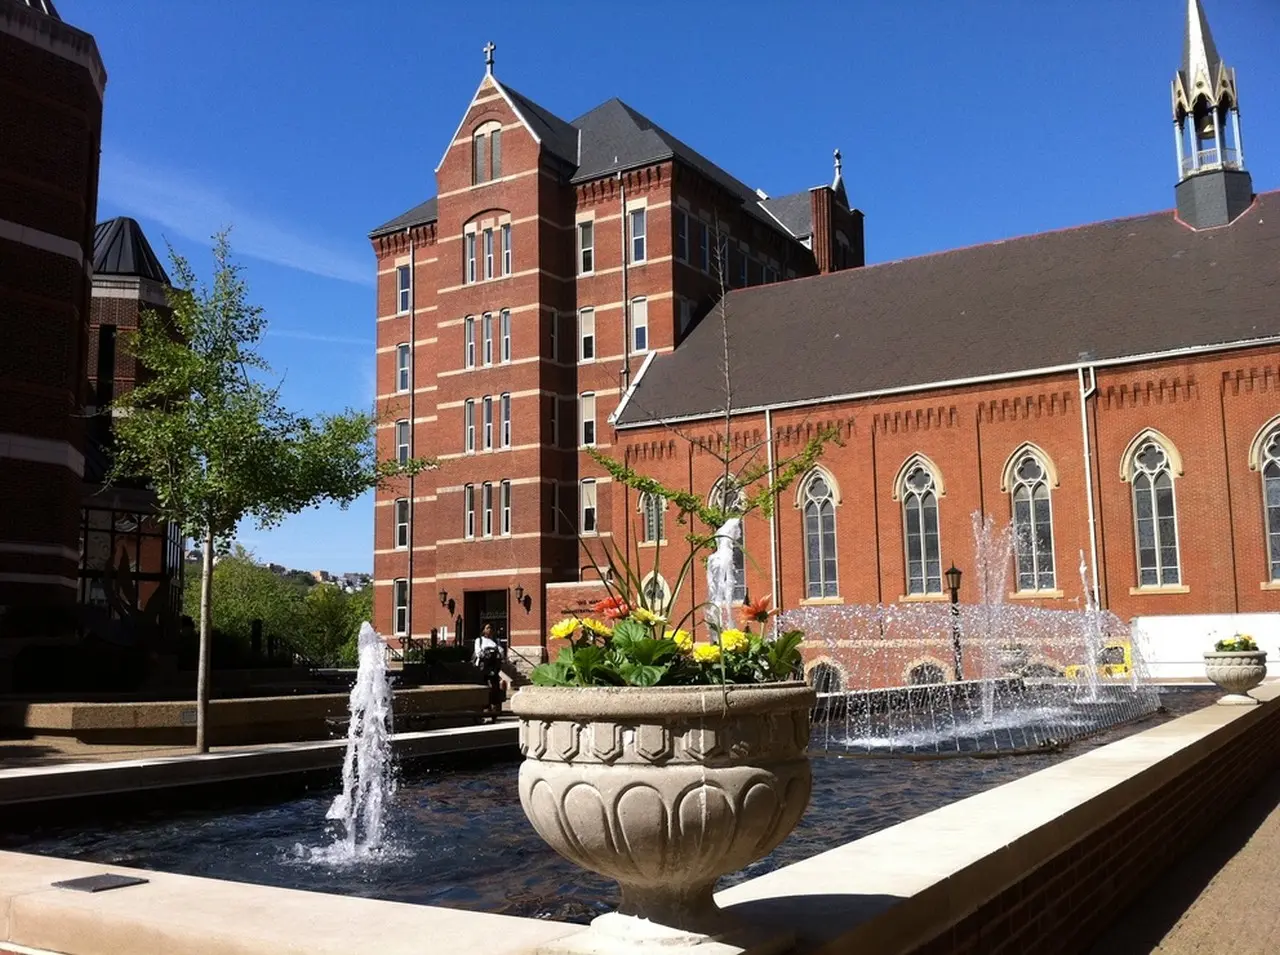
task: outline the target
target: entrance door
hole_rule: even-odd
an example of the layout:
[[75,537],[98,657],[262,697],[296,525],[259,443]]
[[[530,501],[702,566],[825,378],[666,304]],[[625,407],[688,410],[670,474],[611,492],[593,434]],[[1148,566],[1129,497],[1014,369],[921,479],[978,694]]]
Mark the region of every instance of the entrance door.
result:
[[464,593],[464,622],[467,645],[472,645],[479,636],[485,624],[490,624],[495,638],[505,649],[508,645],[507,595],[506,590],[494,590],[490,591],[469,591]]

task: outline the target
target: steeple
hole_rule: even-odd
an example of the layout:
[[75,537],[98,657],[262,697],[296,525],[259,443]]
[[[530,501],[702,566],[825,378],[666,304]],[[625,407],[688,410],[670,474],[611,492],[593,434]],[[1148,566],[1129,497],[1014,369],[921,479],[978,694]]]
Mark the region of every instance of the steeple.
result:
[[[1219,55],[1200,0],[1187,0],[1187,18],[1181,67],[1172,81],[1172,104],[1178,171],[1177,202],[1180,219],[1197,229],[1229,224],[1253,202],[1251,178],[1245,170],[1235,70],[1227,66]],[[1231,131],[1228,137],[1227,122],[1229,114]]]

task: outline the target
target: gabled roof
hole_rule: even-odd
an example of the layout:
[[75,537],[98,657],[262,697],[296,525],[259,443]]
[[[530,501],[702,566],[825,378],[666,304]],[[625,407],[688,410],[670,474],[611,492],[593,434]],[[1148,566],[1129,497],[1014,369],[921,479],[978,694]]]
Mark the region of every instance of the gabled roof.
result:
[[802,239],[812,234],[812,203],[810,190],[784,196],[762,200],[761,205],[781,223],[793,236]]
[[93,267],[95,275],[114,275],[135,276],[152,280],[167,285],[172,283],[136,220],[126,217],[118,217],[97,224],[95,228],[93,262]]
[[[729,350],[734,406],[740,410],[870,394],[901,392],[992,377],[1012,377],[1100,362],[1157,356],[1184,350],[1280,339],[1280,191],[1258,196],[1253,207],[1227,227],[1194,232],[1169,212],[1117,220],[727,293]],[[723,411],[724,384],[718,372],[725,343],[714,311],[672,352],[658,355],[642,375],[618,419],[621,425],[694,418]]]
[[507,94],[514,108],[533,130],[536,137],[552,154],[573,166],[578,165],[579,131],[575,127],[506,85],[498,83],[495,77],[494,82]]
[[52,0],[17,0],[24,3],[32,9],[57,20],[61,21],[62,19],[54,6]]
[[438,199],[433,197],[391,220],[373,229],[369,234],[370,239],[380,236],[438,220]]

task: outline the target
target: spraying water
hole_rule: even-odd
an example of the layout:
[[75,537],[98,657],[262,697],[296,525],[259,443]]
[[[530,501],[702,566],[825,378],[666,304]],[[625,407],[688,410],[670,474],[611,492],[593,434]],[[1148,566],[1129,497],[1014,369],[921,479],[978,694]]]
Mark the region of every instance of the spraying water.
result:
[[718,631],[732,626],[733,620],[732,611],[734,583],[734,566],[736,552],[741,545],[741,522],[739,518],[729,518],[716,532],[716,549],[707,562],[708,603],[714,610],[714,620],[709,620]]
[[980,511],[974,511],[971,517],[975,544],[975,570],[978,580],[978,603],[977,614],[981,631],[976,645],[978,666],[965,676],[982,679],[981,702],[983,720],[989,724],[994,719],[995,689],[994,677],[999,650],[1010,640],[1005,631],[1005,596],[1012,551],[1012,531],[1009,525],[997,529],[994,518],[988,514],[984,519]]
[[326,817],[337,822],[341,829],[334,843],[325,854],[332,861],[352,861],[368,855],[381,847],[384,837],[385,813],[394,791],[391,736],[392,732],[393,696],[386,667],[385,646],[381,637],[368,622],[362,624],[358,639],[359,662],[356,680],[350,692],[347,743],[343,767],[343,790],[335,799]]

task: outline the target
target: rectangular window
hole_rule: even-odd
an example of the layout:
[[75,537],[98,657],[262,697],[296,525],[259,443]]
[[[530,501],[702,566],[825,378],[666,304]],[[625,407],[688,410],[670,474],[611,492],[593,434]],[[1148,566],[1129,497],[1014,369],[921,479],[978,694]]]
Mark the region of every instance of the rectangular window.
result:
[[559,362],[560,358],[559,339],[559,325],[560,321],[558,312],[553,310],[550,314],[549,322],[550,342],[550,357],[553,362]]
[[465,234],[464,243],[464,283],[475,283],[477,277],[476,268],[476,235],[473,231]]
[[689,259],[689,227],[688,216],[685,212],[677,210],[674,214],[675,224],[675,255],[678,261],[687,263]]
[[395,499],[394,506],[395,534],[395,548],[400,549],[406,549],[409,545],[409,500],[405,498]]
[[483,233],[484,261],[484,278],[489,279],[494,278],[494,235],[492,229],[485,229]]
[[560,400],[558,396],[551,396],[550,430],[552,447],[560,448]]
[[397,267],[398,309],[400,313],[409,312],[411,303],[411,284],[410,267],[406,265]]
[[397,344],[397,392],[406,392],[410,390],[410,345],[406,343]]
[[580,444],[585,447],[594,446],[596,442],[596,405],[594,393],[585,393],[580,396]]
[[509,393],[503,393],[500,399],[500,409],[501,431],[500,437],[501,447],[508,448],[511,446],[511,436],[512,432],[511,415],[511,397]]
[[507,276],[512,275],[512,228],[510,224],[505,224],[501,226],[502,248],[502,275]]
[[493,445],[493,402],[491,396],[485,396],[483,400],[483,431],[484,449],[487,451],[492,449]]
[[587,479],[580,483],[580,534],[597,534],[597,508],[596,485],[595,480]]
[[578,223],[579,257],[579,273],[583,275],[594,271],[594,223],[589,221]]
[[395,635],[406,635],[408,631],[408,581],[404,578],[393,580],[394,626]]
[[410,453],[410,423],[406,418],[396,421],[395,429],[397,452],[397,460],[402,464],[408,463]]
[[508,537],[512,532],[511,501],[511,482],[505,479],[500,485],[500,501],[501,515],[500,534]]
[[476,340],[475,319],[471,315],[465,318],[464,327],[464,337],[465,341],[464,364],[465,368],[474,368],[476,364]]
[[637,209],[630,212],[631,261],[637,263],[645,261],[646,257],[646,209]]
[[579,362],[585,362],[593,361],[595,357],[595,332],[594,309],[588,308],[581,311],[579,317],[579,339],[580,343],[579,356]]
[[504,309],[500,314],[500,336],[501,340],[500,359],[502,363],[509,363],[512,357],[511,340],[511,314],[509,310]]
[[632,338],[632,353],[642,353],[648,350],[648,329],[647,298],[637,298],[632,301],[631,306]]
[[491,483],[485,482],[482,486],[482,525],[484,537],[493,537],[493,489]]
[[473,184],[478,184],[486,181],[488,168],[488,137],[484,134],[473,135]]
[[710,245],[709,230],[705,223],[698,222],[696,227],[697,231],[699,260],[698,263],[699,268],[705,273],[710,273],[711,266],[710,257]]
[[485,312],[483,316],[483,347],[482,356],[484,365],[487,366],[493,364],[493,328],[492,313]]
[[475,538],[475,492],[474,485],[469,484],[464,487],[463,493],[464,509],[464,538],[469,539]]
[[748,283],[749,251],[743,250],[739,264],[738,287],[746,287]]
[[464,406],[464,448],[466,453],[474,453],[476,449],[475,406],[474,399],[466,399]]
[[553,533],[558,533],[561,528],[561,486],[557,481],[551,484],[550,506],[551,510],[550,519],[550,526]]
[[679,329],[681,336],[685,333],[691,324],[692,318],[692,303],[686,299],[680,299],[679,304]]
[[499,127],[493,129],[490,135],[491,145],[491,178],[494,179],[500,178],[502,174],[502,129]]

